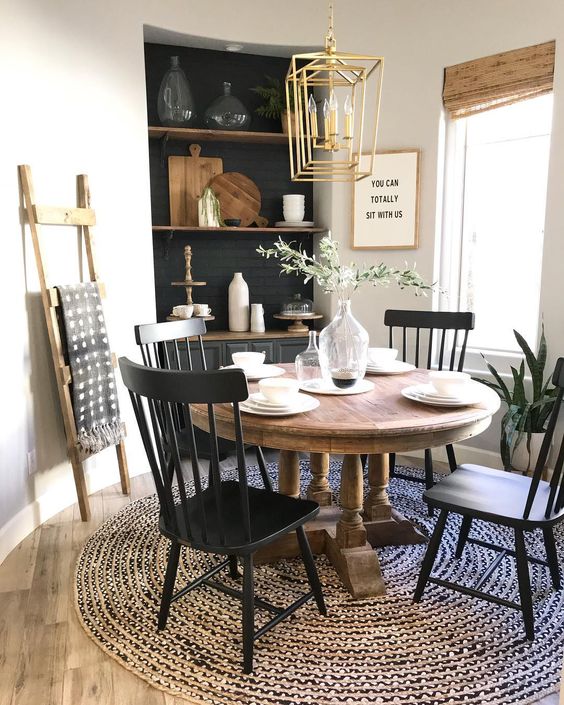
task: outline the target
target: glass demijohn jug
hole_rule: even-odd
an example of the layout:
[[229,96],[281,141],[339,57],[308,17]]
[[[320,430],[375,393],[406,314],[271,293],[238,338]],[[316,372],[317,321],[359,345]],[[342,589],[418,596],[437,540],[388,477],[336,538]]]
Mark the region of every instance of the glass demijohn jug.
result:
[[223,95],[215,99],[208,107],[205,112],[204,119],[205,125],[210,129],[233,130],[244,130],[250,125],[251,119],[250,113],[239,99],[231,94],[231,83],[224,81],[223,86],[224,91]]
[[297,355],[295,359],[295,370],[298,381],[303,382],[310,380],[319,379],[322,377],[319,357],[319,350],[317,346],[317,332],[312,330],[309,333],[309,343],[307,349]]
[[319,338],[319,352],[321,369],[324,380],[328,383],[332,383],[337,387],[343,389],[350,388],[365,376],[367,361],[367,353],[369,337],[367,332],[351,313],[350,300],[339,300],[337,313],[331,323],[321,331]]
[[171,56],[171,67],[164,76],[160,86],[157,104],[158,116],[162,125],[174,127],[187,127],[195,117],[195,105],[188,80],[180,65],[178,56]]

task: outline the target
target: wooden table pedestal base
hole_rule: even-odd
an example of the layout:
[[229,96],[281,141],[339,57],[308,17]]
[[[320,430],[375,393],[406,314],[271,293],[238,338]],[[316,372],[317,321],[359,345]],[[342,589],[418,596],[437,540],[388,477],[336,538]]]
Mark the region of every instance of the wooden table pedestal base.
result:
[[[425,542],[426,538],[406,519],[391,507],[387,491],[389,475],[388,454],[369,455],[368,470],[369,492],[364,500],[363,470],[359,454],[344,455],[341,473],[340,508],[331,503],[332,495],[327,479],[329,464],[329,454],[312,453],[310,465],[312,473],[312,479],[306,495],[319,502],[321,507],[317,518],[305,526],[314,554],[326,554],[346,587],[355,598],[363,598],[382,594],[386,591],[377,555],[373,547],[377,546],[411,544]],[[281,451],[279,463],[279,486],[282,493],[295,497],[299,496],[299,459],[296,451]],[[269,562],[282,558],[300,556],[300,551],[295,535],[291,534],[254,555],[256,563]]]

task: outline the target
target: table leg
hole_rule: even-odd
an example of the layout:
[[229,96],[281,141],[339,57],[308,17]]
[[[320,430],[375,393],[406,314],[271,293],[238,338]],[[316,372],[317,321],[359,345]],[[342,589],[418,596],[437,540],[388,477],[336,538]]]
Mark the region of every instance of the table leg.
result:
[[330,457],[328,453],[310,453],[310,466],[312,478],[307,490],[307,498],[316,501],[321,506],[330,506],[333,499],[331,489],[328,482],[328,477]]
[[372,546],[398,545],[424,543],[427,539],[417,530],[413,524],[391,506],[387,490],[389,482],[389,454],[371,454],[368,460],[368,475],[369,491],[364,503],[364,517],[368,540]]
[[296,498],[300,497],[300,476],[299,455],[297,451],[280,450],[279,459],[279,493]]
[[342,513],[335,528],[327,531],[326,551],[328,556],[344,584],[356,599],[385,593],[385,587],[382,579],[378,557],[366,539],[366,531],[361,517],[363,494],[363,470],[359,455],[346,455],[343,460],[340,493]]

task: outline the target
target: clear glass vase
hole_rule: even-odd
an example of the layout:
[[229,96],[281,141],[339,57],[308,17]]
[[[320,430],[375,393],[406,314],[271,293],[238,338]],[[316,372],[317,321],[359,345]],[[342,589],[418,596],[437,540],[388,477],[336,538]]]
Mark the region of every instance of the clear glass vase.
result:
[[243,130],[249,127],[251,120],[250,113],[240,100],[231,94],[231,83],[224,81],[223,86],[224,92],[209,105],[205,112],[204,119],[205,125],[210,129],[233,130]]
[[317,333],[314,331],[309,331],[309,343],[307,349],[297,355],[295,359],[295,370],[297,379],[301,382],[322,378],[320,365],[319,350],[317,346]]
[[343,389],[351,388],[360,380],[364,378],[367,362],[367,352],[369,340],[368,333],[352,314],[350,300],[339,300],[337,313],[331,323],[322,330],[319,336],[319,353],[321,370],[323,378],[327,383],[331,382],[337,387]]
[[158,116],[162,125],[176,127],[186,127],[192,122],[196,115],[195,110],[195,105],[188,80],[180,65],[178,56],[171,56],[171,67],[163,77],[159,90],[157,105]]

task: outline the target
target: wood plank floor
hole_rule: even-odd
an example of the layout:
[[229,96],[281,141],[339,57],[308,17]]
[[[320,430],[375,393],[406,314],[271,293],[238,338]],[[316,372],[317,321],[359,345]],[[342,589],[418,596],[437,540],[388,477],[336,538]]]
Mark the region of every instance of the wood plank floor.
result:
[[[78,622],[72,602],[72,573],[79,551],[85,540],[101,523],[130,501],[154,492],[152,480],[148,474],[132,478],[131,498],[123,497],[118,484],[91,496],[92,518],[88,523],[81,522],[77,505],[64,510],[33,532],[11,553],[0,567],[0,705],[185,705],[185,700],[169,696],[153,688],[121,667],[104,653],[86,636]],[[558,705],[558,696],[554,695],[539,701],[537,705]]]

